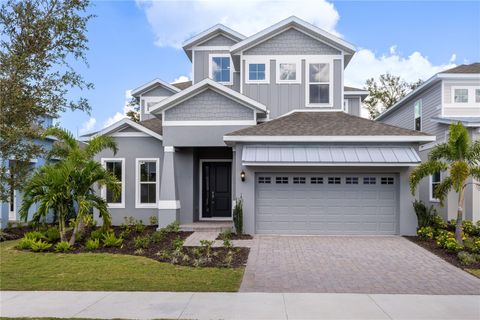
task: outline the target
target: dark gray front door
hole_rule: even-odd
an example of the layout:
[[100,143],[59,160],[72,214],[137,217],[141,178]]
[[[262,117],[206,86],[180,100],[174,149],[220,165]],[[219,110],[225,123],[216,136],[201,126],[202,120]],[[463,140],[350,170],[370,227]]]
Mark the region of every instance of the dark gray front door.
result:
[[226,218],[231,217],[231,209],[232,204],[231,197],[231,162],[202,162],[202,218]]

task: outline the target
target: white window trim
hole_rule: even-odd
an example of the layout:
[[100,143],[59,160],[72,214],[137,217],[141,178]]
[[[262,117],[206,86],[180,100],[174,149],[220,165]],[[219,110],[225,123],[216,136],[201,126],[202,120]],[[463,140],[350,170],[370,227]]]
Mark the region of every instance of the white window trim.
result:
[[[452,106],[466,108],[477,108],[480,106],[480,102],[476,102],[476,99],[475,92],[478,88],[480,91],[480,86],[476,86],[474,85],[472,86],[451,86],[451,103],[446,105],[448,106]],[[468,101],[466,102],[455,102],[455,90],[458,89],[463,89],[468,90]]]
[[[333,80],[334,72],[334,58],[326,58],[318,57],[314,59],[306,59],[304,73],[305,71],[305,87],[306,93],[305,91],[306,96],[305,97],[306,107],[310,107],[315,108],[315,107],[326,108],[333,108],[333,88],[334,78]],[[314,63],[329,64],[329,103],[310,103],[309,100],[310,92],[309,65]],[[319,84],[324,84],[323,82]]]
[[[435,198],[433,198],[433,190],[432,186],[433,182],[433,175],[430,175],[429,178],[429,201],[432,202],[439,203],[440,201],[439,199]],[[440,179],[439,183],[441,183],[442,179],[442,173],[440,173]]]
[[143,112],[145,114],[150,114],[150,109],[149,111],[148,103],[154,102],[157,103],[169,97],[167,96],[145,96],[147,97],[142,96],[140,99],[144,101],[144,105]]
[[[452,104],[457,105],[466,106],[464,105],[469,105],[471,100],[470,93],[470,91],[468,87],[456,86],[452,86],[451,89],[451,100]],[[455,90],[467,90],[467,102],[456,102],[455,99]]]
[[223,54],[219,53],[215,53],[213,54],[209,54],[209,78],[215,81],[214,79],[213,78],[213,58],[216,57],[228,57],[230,60],[230,81],[226,82],[224,82],[216,81],[218,83],[225,85],[233,85],[233,79],[234,67],[231,55],[228,53]]
[[[121,193],[121,199],[122,199],[121,203],[107,203],[109,209],[110,208],[125,208],[125,174],[126,176],[125,167],[125,158],[101,158],[101,163],[104,168],[106,168],[106,162],[114,162],[112,161],[121,162],[122,164],[122,173],[121,186],[122,184]],[[106,199],[106,187],[102,185],[101,190],[101,194],[102,198]]]
[[[270,59],[266,57],[248,57],[248,55],[245,59],[245,83],[248,84],[269,84],[270,82]],[[252,64],[265,64],[265,79],[263,80],[250,80],[249,77],[249,65]]]
[[9,194],[8,209],[9,214],[8,216],[8,220],[10,221],[14,221],[18,220],[17,213],[17,190],[13,190],[13,211],[10,210],[11,204],[10,200],[10,196]]
[[[159,168],[159,158],[136,158],[135,163],[135,200],[135,208],[158,208],[159,192],[160,187],[159,180],[159,175],[160,177]],[[140,178],[140,165],[139,165],[141,161],[152,162],[156,162],[156,183],[155,181],[156,189],[156,198],[154,203],[140,203],[140,192],[141,188],[140,187],[141,183]]]
[[[297,57],[293,58],[289,58],[283,57],[276,60],[276,83],[279,84],[300,84],[302,80],[301,67],[302,63],[302,59]],[[280,64],[292,64],[293,62],[296,66],[296,79],[294,80],[281,80],[280,77]]]
[[[413,105],[414,113],[414,117],[413,130],[421,132],[423,129],[423,103],[422,99],[419,99],[415,101]],[[417,103],[418,101],[420,104],[420,117],[419,115],[420,121],[420,130],[416,130],[416,121],[417,117],[415,117],[415,106]]]

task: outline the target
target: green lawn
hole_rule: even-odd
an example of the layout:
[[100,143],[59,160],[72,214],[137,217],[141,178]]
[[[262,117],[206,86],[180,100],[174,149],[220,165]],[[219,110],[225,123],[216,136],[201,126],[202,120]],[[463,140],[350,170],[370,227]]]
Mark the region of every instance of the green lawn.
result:
[[472,274],[479,278],[480,278],[480,269],[467,269],[465,270]]
[[13,248],[19,241],[0,242],[0,290],[34,290],[123,291],[218,291],[234,292],[238,290],[243,276],[244,268],[229,269],[225,268],[197,268],[177,266],[166,263],[162,263],[143,257],[97,253],[71,254],[35,253],[18,251]]

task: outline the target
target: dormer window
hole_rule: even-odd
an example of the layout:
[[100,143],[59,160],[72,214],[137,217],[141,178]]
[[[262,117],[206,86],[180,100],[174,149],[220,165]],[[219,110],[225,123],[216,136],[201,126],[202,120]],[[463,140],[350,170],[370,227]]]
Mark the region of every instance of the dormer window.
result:
[[225,84],[232,84],[232,74],[233,68],[231,64],[231,59],[229,54],[215,54],[210,56],[210,62],[209,66],[210,72],[210,78],[220,83]]
[[332,78],[331,71],[332,67],[331,67],[330,63],[316,62],[308,62],[307,65],[307,96],[308,106],[312,107],[319,106],[319,107],[331,105],[331,84],[330,82]]
[[468,103],[468,89],[458,88],[459,89],[454,89],[454,102],[457,103]]

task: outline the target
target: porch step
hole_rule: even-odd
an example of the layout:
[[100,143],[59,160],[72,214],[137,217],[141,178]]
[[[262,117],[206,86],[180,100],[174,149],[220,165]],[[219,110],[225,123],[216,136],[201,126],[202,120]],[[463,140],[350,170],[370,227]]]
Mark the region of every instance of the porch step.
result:
[[203,232],[216,232],[220,233],[224,231],[231,230],[232,230],[233,226],[233,222],[229,221],[224,222],[224,221],[217,221],[215,222],[195,222],[191,224],[181,224],[180,226],[180,230],[185,231],[191,231],[196,232],[194,231]]

